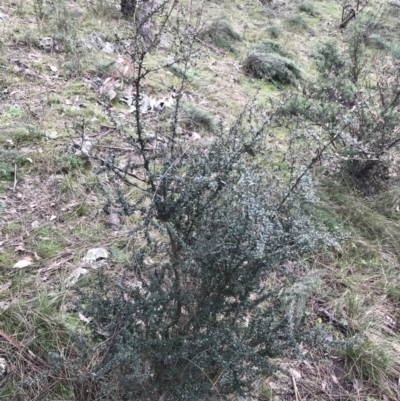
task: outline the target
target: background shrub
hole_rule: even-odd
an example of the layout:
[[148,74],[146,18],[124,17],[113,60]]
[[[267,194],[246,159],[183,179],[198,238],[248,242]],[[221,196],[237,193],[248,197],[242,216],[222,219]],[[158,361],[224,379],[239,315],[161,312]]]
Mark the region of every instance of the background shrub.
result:
[[240,34],[236,32],[230,24],[224,19],[220,19],[215,21],[208,27],[203,35],[205,37],[209,37],[212,43],[218,47],[231,51],[235,51],[234,43],[242,40]]
[[312,16],[314,16],[318,15],[314,3],[313,3],[309,1],[303,1],[299,6],[299,11],[304,12]]
[[182,103],[181,108],[179,112],[179,122],[189,127],[192,127],[198,129],[205,129],[206,131],[213,132],[215,129],[215,123],[213,114],[207,110],[198,106],[194,104],[188,103]]
[[290,84],[294,85],[301,77],[301,73],[294,61],[288,58],[274,52],[265,52],[263,49],[263,44],[260,49],[255,48],[254,50],[250,51],[245,60],[243,66],[246,73],[255,78],[261,79],[265,79],[273,83]]
[[272,38],[277,38],[281,35],[282,31],[281,27],[280,27],[277,25],[273,25],[269,27],[268,30],[269,33]]
[[344,52],[340,54],[332,43],[325,43],[318,49],[317,64],[320,75],[314,82],[308,84],[302,95],[295,96],[281,108],[282,115],[296,116],[309,126],[308,131],[314,131],[319,127],[323,127],[323,134],[317,136],[322,140],[328,140],[337,146],[336,154],[340,155],[338,160],[341,174],[366,194],[371,194],[384,188],[390,177],[392,152],[400,140],[397,133],[397,128],[400,123],[400,97],[397,89],[400,75],[393,61],[388,60],[380,64],[378,60],[376,67],[381,79],[377,85],[371,84],[369,71],[364,70],[365,47],[359,29],[349,33],[351,37]]
[[300,14],[292,14],[287,17],[287,22],[289,25],[289,26],[298,28],[303,29],[308,29],[308,25],[307,23]]

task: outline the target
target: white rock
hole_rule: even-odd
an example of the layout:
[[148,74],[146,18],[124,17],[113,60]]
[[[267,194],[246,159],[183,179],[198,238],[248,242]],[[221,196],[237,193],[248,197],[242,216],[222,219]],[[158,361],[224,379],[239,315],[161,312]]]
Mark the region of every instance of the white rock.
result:
[[104,44],[104,48],[103,46],[102,51],[109,54],[114,53],[115,53],[115,45],[109,42],[107,42]]
[[1,385],[3,380],[5,379],[7,375],[9,370],[8,369],[7,361],[4,358],[0,357],[0,385]]
[[14,264],[13,268],[18,268],[18,269],[26,267],[32,264],[34,262],[27,260],[22,260],[18,261],[18,262]]
[[87,254],[85,256],[82,260],[89,263],[98,261],[102,259],[108,259],[109,257],[109,252],[104,248],[93,248],[88,250]]

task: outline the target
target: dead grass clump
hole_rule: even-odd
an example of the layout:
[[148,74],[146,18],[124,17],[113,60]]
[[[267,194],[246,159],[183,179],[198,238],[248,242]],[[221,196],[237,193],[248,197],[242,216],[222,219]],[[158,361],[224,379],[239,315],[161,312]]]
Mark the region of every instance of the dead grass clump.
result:
[[365,200],[362,202],[355,200],[353,196],[347,196],[340,194],[340,201],[349,203],[342,203],[340,210],[341,215],[345,217],[347,222],[351,227],[354,233],[361,236],[365,239],[374,243],[378,241],[384,245],[385,249],[389,250],[399,256],[400,242],[400,228],[397,220],[390,216],[385,216],[385,212],[379,202],[373,199]]
[[390,43],[384,38],[378,34],[371,34],[366,40],[366,44],[370,47],[379,50],[385,50],[390,49]]
[[218,19],[211,24],[206,30],[204,34],[204,38],[209,38],[214,45],[220,48],[225,49],[229,51],[235,52],[234,43],[242,40],[240,34],[236,32],[230,24],[226,20],[222,19]]
[[23,400],[53,399],[51,400],[80,399],[74,398],[72,376],[64,362],[65,358],[76,358],[77,354],[74,350],[71,340],[72,327],[76,326],[77,320],[70,316],[71,327],[67,325],[60,309],[64,299],[62,294],[48,293],[44,292],[39,297],[28,302],[6,302],[9,306],[0,311],[1,318],[0,343],[1,354],[9,364],[9,373],[0,389],[0,399],[14,401]]
[[64,41],[76,35],[77,25],[79,14],[71,9],[65,1],[56,1],[50,4],[45,4],[41,12],[36,12],[36,18],[38,22],[39,29],[45,33],[48,33],[60,40]]
[[376,383],[380,383],[394,368],[394,362],[392,356],[388,351],[387,343],[385,347],[377,341],[372,341],[368,339],[364,339],[347,346],[343,354],[348,370],[357,377],[364,377]]
[[281,47],[278,43],[271,41],[265,41],[254,48],[247,56],[244,62],[244,69],[246,73],[255,78],[260,79],[265,79],[273,83],[288,84],[294,85],[301,78],[301,74],[300,70],[295,63]]

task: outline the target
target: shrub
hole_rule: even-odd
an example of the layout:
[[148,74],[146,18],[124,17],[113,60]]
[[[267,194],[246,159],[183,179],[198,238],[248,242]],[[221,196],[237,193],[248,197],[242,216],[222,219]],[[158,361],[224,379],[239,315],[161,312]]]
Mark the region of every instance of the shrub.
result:
[[308,27],[307,23],[306,22],[300,14],[292,14],[287,17],[287,21],[290,26],[297,27],[303,29],[307,29]]
[[282,31],[280,27],[276,25],[273,25],[269,27],[268,30],[269,33],[272,38],[277,38],[281,35],[281,31]]
[[[265,106],[249,105],[229,129],[222,122],[216,127],[208,113],[182,102],[181,94],[186,84],[184,73],[169,121],[145,114],[139,104],[146,79],[161,66],[143,68],[151,48],[137,33],[131,39],[132,85],[136,95],[132,112],[121,125],[109,108],[109,115],[115,126],[115,140],[131,150],[132,159],[113,151],[89,154],[98,164],[99,184],[108,198],[103,210],[114,209],[127,216],[138,215],[136,228],[131,232],[132,256],[119,275],[100,269],[90,288],[83,289],[78,304],[81,313],[92,318],[87,334],[76,335],[84,365],[76,368],[80,388],[93,388],[93,399],[150,400],[177,400],[196,401],[232,395],[253,395],[254,379],[274,373],[276,357],[302,355],[299,344],[318,343],[320,338],[313,322],[304,312],[304,291],[292,291],[298,277],[297,262],[314,250],[334,244],[332,238],[314,215],[316,198],[307,163],[308,156],[291,147],[295,141],[289,141],[288,149],[275,143],[271,129],[275,120],[265,118]],[[186,71],[191,67],[198,43],[189,20],[185,26],[183,11],[171,24],[179,20],[180,26],[174,26],[176,51],[171,58]],[[189,116],[189,122],[214,131],[214,138],[207,143],[188,143],[180,137],[178,130],[181,116]],[[290,81],[291,61],[276,53],[271,53],[288,71],[285,80]]]
[[304,12],[312,16],[317,16],[318,14],[316,10],[315,6],[312,2],[306,1],[305,1],[299,5],[299,11]]
[[153,0],[144,1],[130,0],[121,0],[120,4],[123,17],[128,18],[135,16],[135,21],[134,23],[138,36],[149,46],[154,38],[153,32],[155,27],[153,23],[156,15],[161,15],[165,8],[168,4],[170,0],[164,0],[160,2]]
[[136,9],[137,3],[137,1],[135,0],[121,0],[120,4],[121,8],[121,12],[123,16],[128,17],[134,15]]
[[203,36],[211,38],[212,43],[218,47],[231,51],[235,52],[234,42],[240,41],[242,40],[241,35],[237,33],[227,21],[223,19],[219,19],[211,24],[205,31]]
[[396,128],[400,123],[400,96],[397,88],[400,83],[400,75],[393,61],[387,60],[380,62],[376,61],[376,74],[381,77],[377,85],[371,85],[369,77],[365,75],[362,60],[364,60],[364,46],[359,43],[359,32],[355,32],[356,37],[348,42],[349,49],[340,55],[331,43],[323,44],[319,50],[318,67],[320,75],[316,81],[305,88],[303,96],[295,96],[284,104],[281,111],[283,116],[295,116],[303,121],[309,132],[322,130],[318,136],[322,142],[326,141],[336,146],[334,153],[339,156],[340,173],[357,188],[368,194],[381,190],[385,186],[391,171],[397,167],[391,162],[395,148],[400,141]]
[[[157,169],[146,163],[153,153],[144,149],[142,170],[146,178],[140,185],[144,195],[130,203],[120,190],[112,204],[119,204],[127,214],[140,213],[143,219],[133,234],[135,245],[132,260],[119,281],[105,272],[100,272],[91,289],[82,295],[83,313],[93,317],[92,333],[101,362],[91,370],[89,377],[102,381],[102,396],[109,399],[120,397],[125,400],[157,399],[199,401],[214,396],[224,397],[230,394],[252,394],[254,379],[273,373],[276,368],[274,361],[278,356],[294,356],[301,351],[296,344],[318,341],[318,332],[303,325],[308,321],[298,298],[301,293],[276,287],[268,288],[268,280],[271,275],[287,283],[294,282],[284,267],[323,245],[332,244],[332,240],[312,215],[313,191],[311,181],[305,177],[292,181],[283,179],[276,167],[264,160],[262,169],[256,156],[261,153],[268,136],[268,122],[260,119],[262,110],[250,107],[229,130],[221,130],[205,152],[202,146],[188,146],[174,142],[157,152]],[[108,178],[114,177],[119,167],[111,164],[107,166]],[[113,333],[108,342],[101,341],[98,333]]]
[[316,53],[316,57],[317,69],[321,76],[325,78],[331,75],[338,76],[342,71],[345,65],[344,61],[339,54],[336,46],[331,42],[325,42],[320,45],[317,49]]
[[208,111],[200,107],[193,104],[188,103],[184,103],[181,107],[179,114],[179,122],[184,124],[188,126],[196,127],[198,129],[204,129],[210,132],[213,132],[215,128],[214,116]]
[[255,78],[261,79],[265,79],[273,83],[290,84],[296,84],[297,80],[301,78],[301,72],[292,59],[287,58],[275,53],[265,53],[261,51],[254,50],[249,52],[243,66],[245,72]]

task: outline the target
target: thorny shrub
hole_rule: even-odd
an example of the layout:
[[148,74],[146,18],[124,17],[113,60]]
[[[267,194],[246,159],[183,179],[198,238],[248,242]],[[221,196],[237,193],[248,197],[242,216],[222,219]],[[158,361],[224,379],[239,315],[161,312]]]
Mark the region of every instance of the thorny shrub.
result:
[[[346,179],[350,178],[354,185],[365,193],[370,194],[382,189],[389,178],[396,175],[396,166],[393,160],[395,156],[394,151],[400,140],[399,130],[400,118],[400,75],[397,63],[390,55],[376,60],[374,75],[355,66],[355,61],[364,58],[363,54],[355,56],[352,51],[340,54],[332,43],[324,43],[317,51],[317,66],[320,74],[317,80],[304,86],[302,93],[293,94],[281,107],[282,120],[284,125],[304,136],[312,136],[320,142],[320,148],[328,143],[334,145],[329,153],[334,165],[338,165],[340,172]],[[359,46],[357,51],[363,51],[363,47]],[[353,46],[352,41],[349,46]]]
[[[118,278],[101,269],[88,288],[82,290],[79,304],[82,314],[92,317],[89,335],[77,336],[84,366],[77,382],[81,395],[89,386],[99,399],[142,400],[204,400],[210,397],[254,393],[254,379],[273,373],[278,368],[275,364],[276,357],[301,355],[301,344],[322,344],[320,334],[304,309],[303,294],[292,290],[300,278],[299,268],[302,257],[318,249],[335,245],[335,240],[315,215],[317,200],[311,175],[312,163],[302,145],[290,140],[283,146],[274,138],[274,129],[279,121],[279,115],[265,113],[264,106],[249,105],[229,128],[222,121],[212,129],[214,137],[202,138],[197,142],[187,140],[189,127],[180,127],[179,118],[185,105],[181,99],[185,83],[185,73],[171,113],[160,112],[155,119],[140,107],[146,77],[155,71],[148,68],[146,62],[149,52],[154,50],[171,22],[168,5],[177,5],[171,1],[162,9],[154,9],[153,20],[159,30],[150,42],[143,40],[139,30],[135,30],[127,53],[133,66],[130,81],[135,95],[131,117],[122,122],[109,112],[116,129],[116,139],[132,150],[126,155],[115,152],[88,155],[99,162],[99,182],[108,200],[103,211],[135,216],[137,225],[131,234],[133,246],[131,261]],[[200,51],[197,47],[196,30],[182,19],[178,9],[175,18],[172,62],[164,66],[179,64],[186,71]]]

